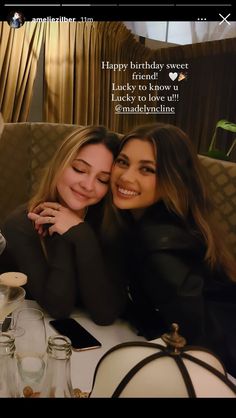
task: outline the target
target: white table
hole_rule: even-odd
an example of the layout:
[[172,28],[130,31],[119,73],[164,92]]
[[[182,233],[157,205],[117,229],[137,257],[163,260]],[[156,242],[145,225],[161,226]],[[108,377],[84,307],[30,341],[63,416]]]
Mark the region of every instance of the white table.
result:
[[[99,359],[112,347],[123,342],[132,341],[146,341],[144,337],[138,336],[128,323],[122,320],[118,320],[113,324],[109,326],[102,326],[96,325],[83,311],[76,310],[71,316],[75,319],[102,343],[102,347],[84,351],[77,352],[73,351],[71,361],[71,368],[72,386],[75,388],[79,388],[84,391],[90,391],[92,386],[94,372]],[[47,336],[55,335],[56,331],[49,325],[49,320],[53,319],[44,311]],[[43,309],[34,301],[30,300],[26,300],[20,305],[19,310],[28,307]]]
[[[118,344],[129,341],[146,341],[144,337],[137,336],[135,332],[127,322],[122,320],[118,320],[113,324],[109,326],[98,326],[83,312],[77,309],[71,316],[75,319],[85,328],[101,342],[102,346],[101,348],[77,352],[73,351],[71,361],[71,375],[73,388],[79,388],[84,391],[89,392],[92,387],[93,377],[96,366],[101,357],[112,347]],[[55,330],[49,325],[50,316],[44,311],[47,336],[54,335],[56,334]],[[30,307],[42,309],[35,301],[30,300],[26,300],[20,305],[19,309]],[[236,385],[236,379],[228,374],[228,378]],[[159,344],[165,345],[161,339],[152,340]]]

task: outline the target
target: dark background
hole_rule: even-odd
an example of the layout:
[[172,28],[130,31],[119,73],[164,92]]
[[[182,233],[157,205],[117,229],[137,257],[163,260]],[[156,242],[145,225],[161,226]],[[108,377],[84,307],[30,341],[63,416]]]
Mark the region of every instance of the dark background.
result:
[[[105,21],[112,20],[142,20],[156,21],[160,20],[185,21],[194,21],[203,18],[214,21],[221,21],[222,19],[219,15],[219,13],[225,17],[230,13],[229,20],[235,20],[235,7],[229,3],[214,4],[214,2],[207,2],[207,7],[203,4],[192,6],[190,4],[169,2],[164,5],[159,5],[152,1],[143,2],[143,4],[133,4],[129,1],[120,3],[113,3],[112,0],[109,2],[94,2],[89,6],[61,6],[67,3],[56,1],[35,1],[35,3],[43,6],[26,6],[26,4],[32,4],[34,1],[24,1],[25,6],[21,6],[20,3],[14,2],[14,6],[10,6],[12,2],[1,2],[0,9],[0,20],[6,20],[8,15],[13,11],[18,10],[24,14],[26,20],[30,20],[34,17],[58,16],[60,15],[69,17],[86,16],[91,17],[95,20]],[[78,4],[78,1],[68,1],[69,4]],[[84,0],[83,5],[88,3]],[[50,4],[55,6],[49,6]]]

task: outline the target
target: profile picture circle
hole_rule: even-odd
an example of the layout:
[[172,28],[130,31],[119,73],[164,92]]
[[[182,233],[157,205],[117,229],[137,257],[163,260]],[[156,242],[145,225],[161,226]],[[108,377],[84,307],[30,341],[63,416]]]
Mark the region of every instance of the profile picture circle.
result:
[[18,11],[14,11],[10,13],[7,20],[11,28],[15,28],[15,29],[19,28],[24,25],[25,19],[25,18],[22,12]]

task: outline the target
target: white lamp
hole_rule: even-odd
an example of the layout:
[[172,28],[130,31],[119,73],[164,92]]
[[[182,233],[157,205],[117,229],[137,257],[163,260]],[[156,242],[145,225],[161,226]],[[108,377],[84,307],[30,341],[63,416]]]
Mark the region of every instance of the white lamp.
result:
[[172,324],[172,330],[170,334],[164,334],[162,337],[167,346],[149,342],[130,342],[121,344],[114,347],[110,350],[102,357],[97,366],[94,375],[93,386],[90,397],[130,397],[134,398],[147,397],[164,398],[177,397],[236,397],[236,386],[228,379],[223,365],[219,359],[210,351],[200,347],[189,346],[185,346],[186,340],[178,334],[178,324]]

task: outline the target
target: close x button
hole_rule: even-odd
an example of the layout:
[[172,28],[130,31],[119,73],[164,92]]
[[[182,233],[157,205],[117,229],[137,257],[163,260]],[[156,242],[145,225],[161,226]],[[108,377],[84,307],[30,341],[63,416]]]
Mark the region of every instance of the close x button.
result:
[[222,19],[222,21],[218,24],[220,25],[224,22],[228,24],[229,25],[230,25],[230,21],[229,23],[227,19],[231,14],[230,12],[225,18],[220,12],[219,15]]

